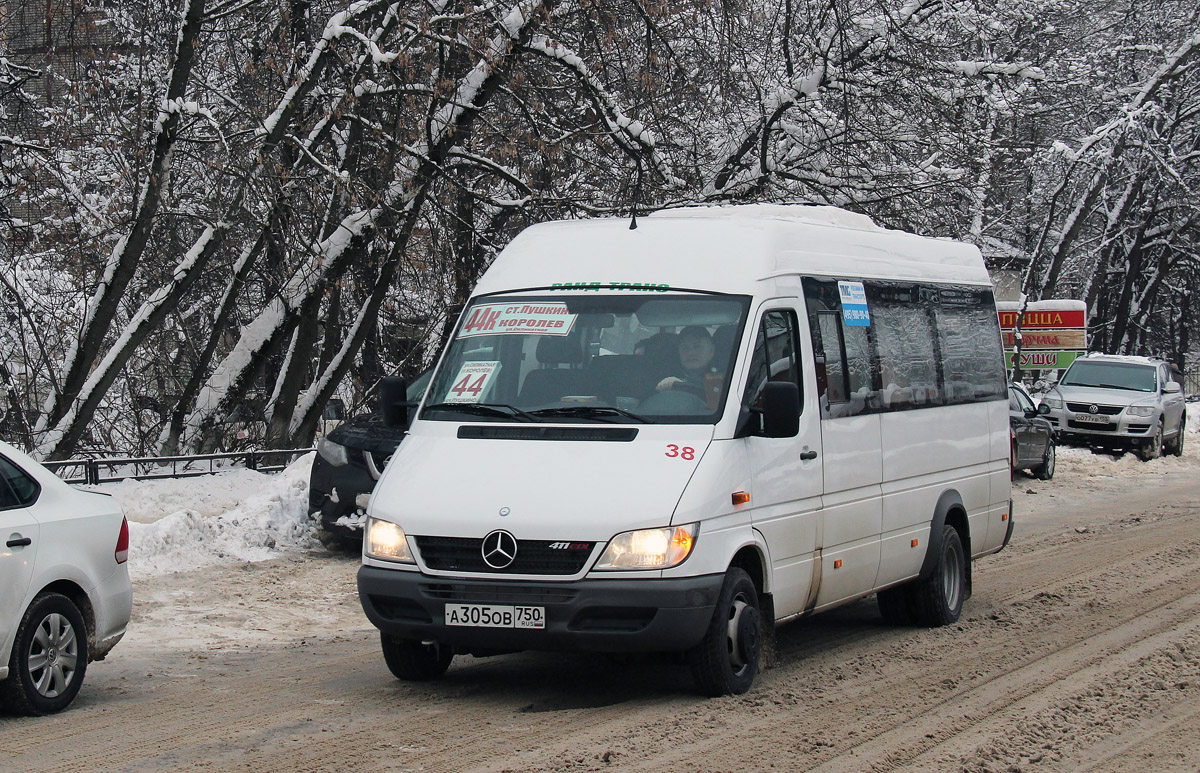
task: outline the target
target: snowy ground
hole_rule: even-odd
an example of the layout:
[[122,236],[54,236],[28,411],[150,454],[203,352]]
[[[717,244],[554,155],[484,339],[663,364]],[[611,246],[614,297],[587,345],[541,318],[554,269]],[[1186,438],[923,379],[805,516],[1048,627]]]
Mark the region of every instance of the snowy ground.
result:
[[[221,564],[234,565],[291,555],[299,557],[322,549],[315,537],[315,526],[306,516],[308,478],[313,454],[300,458],[279,475],[267,475],[247,470],[235,470],[211,476],[165,481],[127,481],[99,486],[99,490],[113,495],[123,506],[131,524],[131,571],[135,580]],[[1057,477],[1065,480],[1059,485],[1079,485],[1081,480],[1119,476],[1141,476],[1174,470],[1200,468],[1200,404],[1190,404],[1193,409],[1188,420],[1189,433],[1183,457],[1165,457],[1146,464],[1133,454],[1113,455],[1095,454],[1086,449],[1063,447],[1059,449]]]
[[1013,492],[1016,532],[1008,549],[973,564],[974,592],[959,623],[934,630],[883,625],[872,598],[780,628],[775,661],[748,695],[709,700],[697,697],[684,670],[672,659],[607,659],[584,654],[525,653],[494,658],[456,657],[444,680],[405,684],[392,678],[382,661],[377,633],[361,612],[355,582],[357,556],[330,553],[316,544],[304,514],[306,461],[277,477],[235,471],[208,478],[104,486],[123,501],[133,521],[134,612],[127,636],[104,663],[94,663],[72,709],[52,718],[0,718],[0,771],[365,770],[511,773],[674,770],[714,773],[739,770],[1075,771],[1200,770],[1200,428],[1194,420],[1184,455],[1146,462],[1063,448],[1054,481],[1016,475]]

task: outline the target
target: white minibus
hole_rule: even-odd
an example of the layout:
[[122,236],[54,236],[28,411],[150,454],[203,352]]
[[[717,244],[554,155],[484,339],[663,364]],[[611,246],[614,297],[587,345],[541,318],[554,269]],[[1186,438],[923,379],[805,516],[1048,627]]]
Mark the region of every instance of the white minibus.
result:
[[481,655],[526,650],[683,653],[701,692],[717,695],[748,691],[774,625],[876,594],[883,618],[898,624],[942,625],[956,621],[971,590],[971,559],[1003,549],[1012,532],[1007,391],[999,328],[989,276],[975,246],[880,228],[864,216],[833,208],[751,205],[667,210],[637,222],[613,219],[544,223],[525,230],[497,257],[466,306],[421,404],[405,404],[401,382],[386,383],[383,398],[387,421],[412,425],[371,496],[358,582],[361,604],[381,635],[384,659],[398,679],[421,680],[442,676],[455,653]]

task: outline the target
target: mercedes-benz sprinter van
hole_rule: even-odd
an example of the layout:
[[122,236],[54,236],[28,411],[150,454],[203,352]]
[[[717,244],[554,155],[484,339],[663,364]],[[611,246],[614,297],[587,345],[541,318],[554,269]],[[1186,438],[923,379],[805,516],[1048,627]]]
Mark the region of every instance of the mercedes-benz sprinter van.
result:
[[401,680],[432,679],[444,673],[455,653],[487,654],[522,650],[669,651],[684,653],[700,690],[709,694],[742,693],[751,687],[770,626],[875,594],[888,621],[940,626],[957,620],[971,589],[971,560],[1006,546],[1012,530],[1006,378],[991,282],[975,246],[878,228],[866,217],[831,208],[756,205],[664,211],[637,223],[613,219],[546,223],[526,229],[496,258],[461,316],[421,405],[406,406],[399,383],[385,388],[385,409],[397,425],[415,411],[407,436],[371,496],[358,587],[366,615],[381,631],[385,662]]

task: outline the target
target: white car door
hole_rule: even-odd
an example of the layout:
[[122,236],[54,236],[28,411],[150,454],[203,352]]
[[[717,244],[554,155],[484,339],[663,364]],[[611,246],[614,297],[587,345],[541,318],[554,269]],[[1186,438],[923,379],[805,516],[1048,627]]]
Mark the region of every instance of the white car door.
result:
[[39,535],[39,526],[32,513],[30,505],[36,500],[39,489],[35,482],[4,456],[0,456],[0,558],[0,646],[9,641],[19,623],[33,570]]

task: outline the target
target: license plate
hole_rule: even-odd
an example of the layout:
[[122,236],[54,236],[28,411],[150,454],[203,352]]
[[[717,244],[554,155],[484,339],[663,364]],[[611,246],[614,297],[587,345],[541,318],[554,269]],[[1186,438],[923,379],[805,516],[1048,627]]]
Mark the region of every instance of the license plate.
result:
[[532,629],[545,629],[544,607],[526,606],[460,604],[445,604],[445,625],[478,627]]
[[1074,417],[1076,421],[1097,424],[1108,424],[1109,420],[1107,417],[1103,416],[1087,414],[1076,414]]

